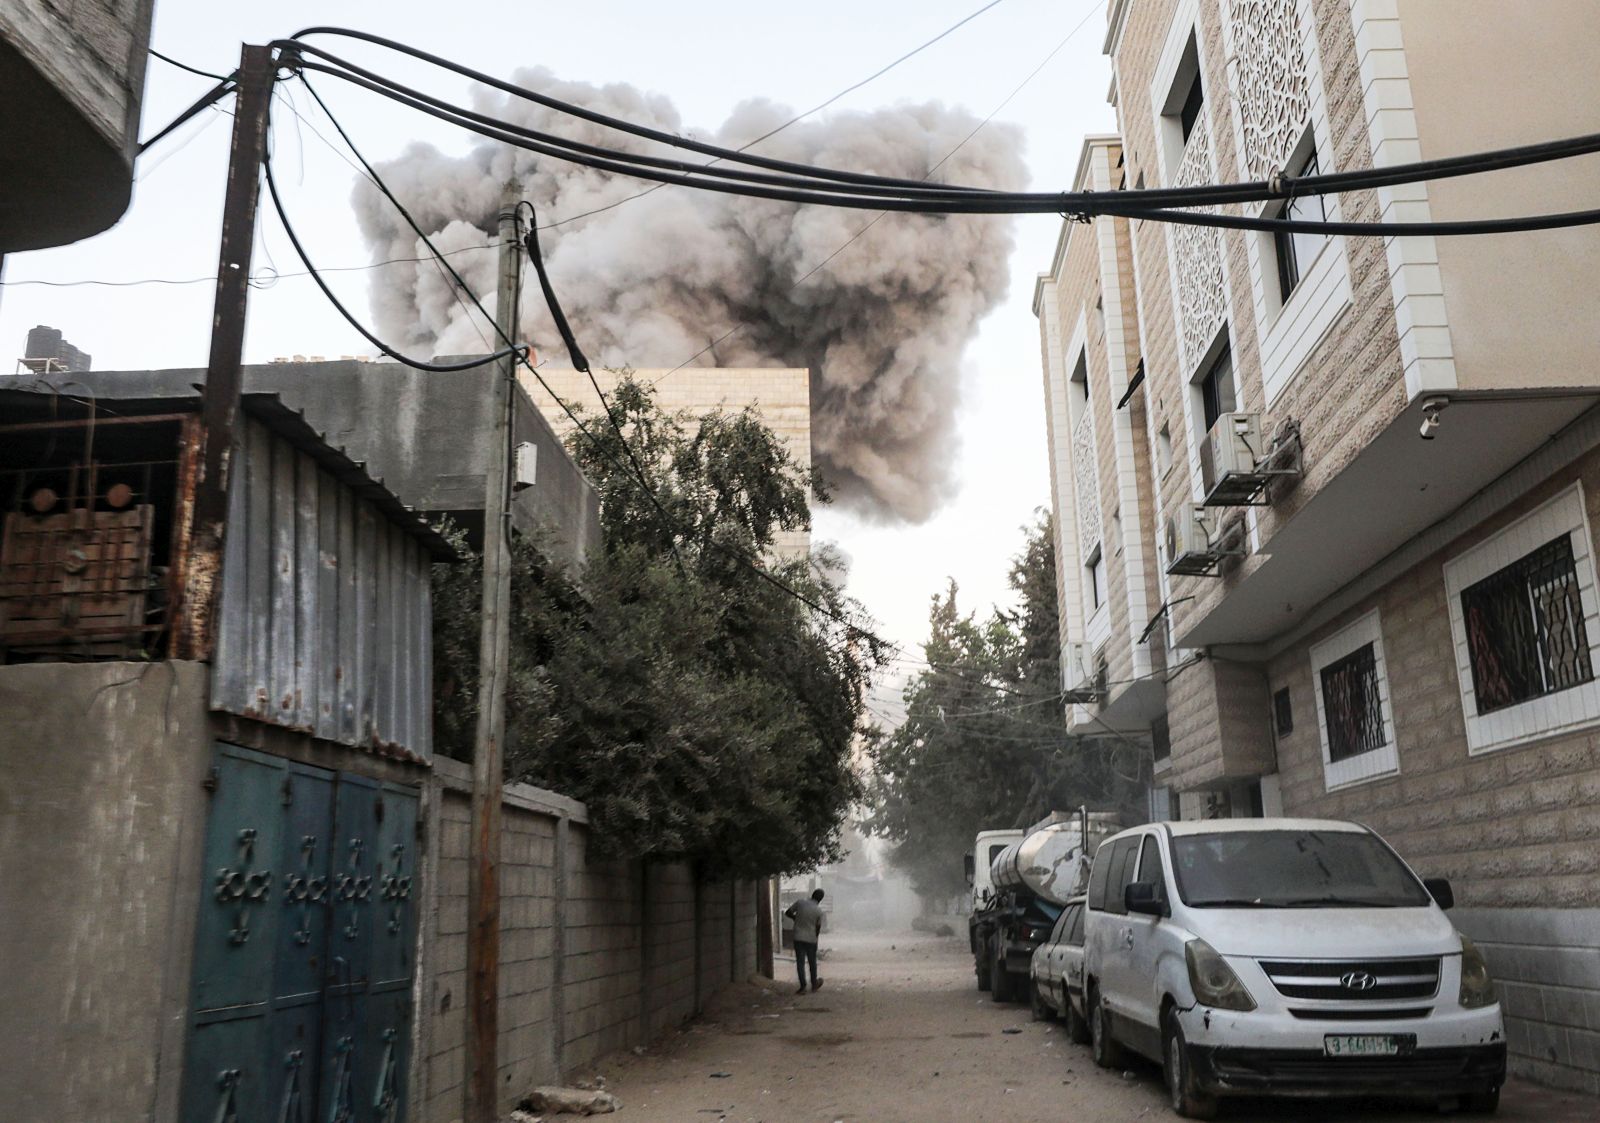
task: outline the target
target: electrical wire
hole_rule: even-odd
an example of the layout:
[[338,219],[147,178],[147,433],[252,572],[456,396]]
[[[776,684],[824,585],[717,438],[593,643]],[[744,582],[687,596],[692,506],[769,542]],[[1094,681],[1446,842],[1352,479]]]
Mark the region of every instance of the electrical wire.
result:
[[[1030,73],[974,128],[931,167],[923,179],[930,177],[985,128],[1056,56],[1104,5],[1104,0],[1099,0],[1077,24],[1073,26]],[[835,249],[790,285],[786,291],[794,291],[829,264],[885,217],[888,212],[879,212]],[[655,386],[692,363],[744,329],[745,323],[739,322],[691,356],[652,380],[651,385]]]
[[[902,187],[907,197],[883,200],[882,209],[946,213],[1065,213],[1072,217],[1141,211],[1137,216],[1171,221],[1161,208],[1253,202],[1384,186],[1520,166],[1600,151],[1600,134],[1404,165],[1303,177],[1275,176],[1271,181],[1110,193],[1007,193],[964,187],[928,185],[771,160],[646,128],[548,97],[383,37],[339,28],[317,27],[275,44],[288,50],[309,51],[348,71],[339,75],[414,108],[494,139],[595,168],[663,182],[792,202],[816,202],[861,209],[873,207],[873,192],[884,187]],[[784,171],[808,182],[781,186],[738,173],[739,187],[705,181],[727,171],[705,165],[681,165],[677,171],[653,165],[654,158],[614,152],[603,158],[581,152],[582,146],[543,134],[536,140],[518,126],[474,120],[483,116],[432,98],[298,40],[301,35],[343,35],[387,47],[562,112],[648,139],[738,163]],[[1520,230],[1528,219],[1515,218],[1461,223],[1380,223],[1340,225],[1343,232],[1372,235],[1498,233]],[[1317,225],[1290,220],[1256,220],[1235,216],[1208,215],[1181,220],[1200,224],[1289,223],[1244,228],[1321,230]],[[1536,216],[1531,230],[1600,222],[1600,210]],[[1103,205],[1110,194],[1122,197],[1113,211]]]
[[[216,282],[215,274],[186,279],[144,278],[122,281],[91,279],[68,281],[56,281],[40,279],[0,280],[0,287],[40,286],[64,288],[86,286],[117,287],[133,287],[154,284],[177,286]],[[323,274],[345,272],[364,272],[396,264],[430,262],[435,258],[418,256],[393,258],[358,266],[323,266],[318,269]],[[448,257],[465,253],[498,248],[498,242],[480,246],[470,246],[443,252],[440,256]],[[278,280],[310,277],[311,272],[302,270],[277,274],[270,283],[274,283]],[[254,287],[267,287],[253,277],[251,282]]]
[[[905,53],[894,61],[808,110],[794,116],[771,130],[740,146],[735,150],[742,153],[785,130],[795,124],[834,104],[849,94],[855,92],[926,49],[999,4],[1003,0],[993,0],[914,49]],[[538,229],[547,230],[566,225],[597,214],[606,212],[661,189],[664,185],[658,184],[610,203],[547,223]]]
[[197,76],[220,82],[231,80],[227,77],[191,66],[152,48],[146,48],[149,55],[176,68]]
[[139,144],[135,155],[140,156],[184,124],[200,112],[236,89],[235,76],[220,77],[217,85],[199,98],[161,129],[149,138]]
[[273,168],[273,161],[270,146],[262,159],[270,198],[284,231],[307,271],[328,300],[347,322],[372,345],[384,354],[404,364],[421,370],[439,373],[454,372],[477,368],[513,354],[522,355],[526,349],[513,346],[490,355],[456,363],[439,363],[425,361],[408,356],[388,345],[353,315],[338,298],[311,262],[288,216],[279,193]]

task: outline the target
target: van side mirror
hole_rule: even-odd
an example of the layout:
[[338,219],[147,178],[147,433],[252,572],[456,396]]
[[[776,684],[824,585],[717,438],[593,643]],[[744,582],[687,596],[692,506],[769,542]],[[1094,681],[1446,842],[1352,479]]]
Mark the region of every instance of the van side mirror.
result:
[[1160,899],[1159,886],[1150,882],[1134,882],[1127,885],[1124,890],[1124,903],[1127,912],[1160,917],[1170,915],[1167,905]]
[[1424,878],[1423,883],[1425,888],[1436,902],[1440,909],[1447,910],[1453,907],[1454,903],[1453,891],[1449,880],[1445,878]]
[[973,854],[969,853],[964,856],[964,873],[966,882],[969,886],[973,885],[975,878],[975,860]]

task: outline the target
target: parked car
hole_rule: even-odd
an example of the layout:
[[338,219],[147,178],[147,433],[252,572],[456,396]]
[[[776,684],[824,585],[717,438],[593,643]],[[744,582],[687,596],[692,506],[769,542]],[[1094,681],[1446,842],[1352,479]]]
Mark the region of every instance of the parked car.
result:
[[1060,1017],[1070,1039],[1076,1044],[1088,1044],[1090,1038],[1083,996],[1083,952],[1086,897],[1080,895],[1069,899],[1048,939],[1034,951],[1030,969],[1032,1006],[1036,1017],[1046,1021]]
[[1494,1112],[1505,1075],[1506,1049],[1500,1006],[1484,958],[1443,914],[1454,900],[1447,880],[1419,878],[1377,834],[1356,823],[1297,819],[1250,819],[1153,824],[1123,832],[1100,845],[1092,870],[1085,911],[1085,993],[1095,1063],[1116,1066],[1126,1048],[1162,1064],[1172,1107],[1182,1117],[1213,1118],[1221,1095],[1232,1093],[1327,1096],[1378,1093],[1457,1098],[1469,1111]]

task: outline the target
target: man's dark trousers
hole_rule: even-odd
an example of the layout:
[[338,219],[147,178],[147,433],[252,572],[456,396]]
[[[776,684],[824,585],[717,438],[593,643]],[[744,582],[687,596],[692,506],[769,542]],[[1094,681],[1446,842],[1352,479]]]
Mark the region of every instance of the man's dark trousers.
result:
[[806,966],[809,962],[811,985],[812,989],[816,989],[818,969],[817,964],[818,943],[795,940],[794,944],[795,958],[800,986],[806,987]]

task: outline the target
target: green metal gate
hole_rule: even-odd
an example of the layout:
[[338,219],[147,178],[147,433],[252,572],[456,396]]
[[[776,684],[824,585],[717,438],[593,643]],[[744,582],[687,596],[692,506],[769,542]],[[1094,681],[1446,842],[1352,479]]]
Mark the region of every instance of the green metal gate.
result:
[[216,749],[195,948],[182,1118],[188,1123],[389,1123],[404,1119],[414,970],[417,794],[410,788],[320,769],[221,743]]

